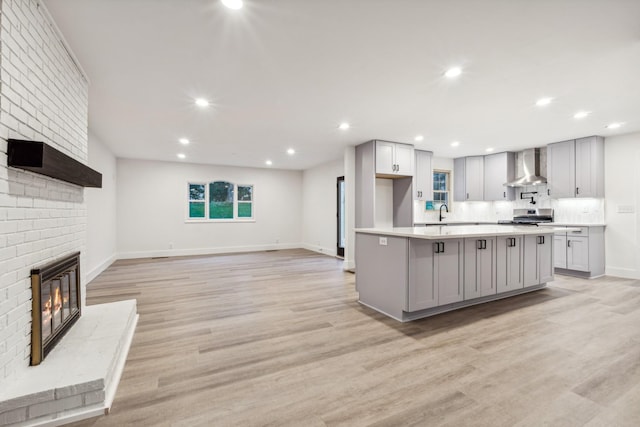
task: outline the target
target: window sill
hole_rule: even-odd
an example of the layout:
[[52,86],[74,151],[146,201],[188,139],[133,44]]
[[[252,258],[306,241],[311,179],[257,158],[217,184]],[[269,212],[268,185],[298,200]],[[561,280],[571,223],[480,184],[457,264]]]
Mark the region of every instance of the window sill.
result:
[[254,223],[257,221],[256,220],[252,218],[250,219],[185,219],[185,223]]

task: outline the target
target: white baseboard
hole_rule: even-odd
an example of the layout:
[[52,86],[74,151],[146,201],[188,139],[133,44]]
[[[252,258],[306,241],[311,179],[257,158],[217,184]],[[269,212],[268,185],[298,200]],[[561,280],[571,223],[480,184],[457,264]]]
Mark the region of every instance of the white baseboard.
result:
[[301,247],[308,250],[319,253],[334,257],[337,256],[337,248],[333,248],[333,249],[322,247],[318,245],[315,245],[307,243],[303,243]]
[[608,276],[612,276],[624,278],[635,279],[640,279],[640,273],[638,270],[634,269],[607,266],[604,273]]
[[345,259],[344,262],[343,266],[343,270],[353,272],[355,272],[356,265],[355,264],[355,260],[351,260]]
[[118,253],[117,259],[136,259],[141,258],[164,257],[207,255],[231,253],[252,252],[271,250],[294,249],[305,247],[299,243],[292,243],[286,244],[282,243],[280,244],[257,245],[247,246],[225,247],[185,249],[174,249],[160,250],[144,251],[122,252]]
[[113,254],[91,270],[87,275],[87,284],[89,283],[110,266],[116,259],[116,253]]

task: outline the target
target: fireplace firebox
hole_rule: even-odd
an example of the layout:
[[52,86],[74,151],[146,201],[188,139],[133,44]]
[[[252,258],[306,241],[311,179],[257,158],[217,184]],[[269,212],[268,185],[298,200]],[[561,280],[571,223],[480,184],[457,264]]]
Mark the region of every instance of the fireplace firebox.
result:
[[31,269],[32,298],[31,366],[40,364],[57,343],[78,319],[81,314],[80,253],[76,252],[60,260],[51,263],[39,268]]

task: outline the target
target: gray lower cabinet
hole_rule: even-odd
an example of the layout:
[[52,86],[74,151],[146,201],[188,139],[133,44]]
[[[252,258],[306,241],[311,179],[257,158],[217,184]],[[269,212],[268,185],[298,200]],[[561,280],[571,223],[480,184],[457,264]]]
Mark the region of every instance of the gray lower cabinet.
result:
[[467,300],[484,296],[496,294],[496,238],[491,238],[483,237],[481,238],[466,238],[464,241],[464,299]]
[[409,239],[409,266],[408,311],[416,311],[437,306],[463,301],[463,239],[450,239],[439,241],[433,241],[417,239]]
[[523,271],[524,287],[532,286],[548,282],[553,280],[553,243],[550,235],[525,235],[524,239],[523,256],[525,261],[523,265],[524,269]]
[[605,270],[604,245],[604,226],[579,226],[577,230],[566,232],[556,232],[554,236],[554,267],[567,274],[577,275],[583,277],[595,277],[603,275]]
[[567,237],[566,232],[561,233],[557,232],[554,235],[554,268],[567,268]]
[[407,311],[411,312],[438,306],[438,289],[434,284],[434,254],[433,243],[427,240],[409,239],[409,264],[408,298]]
[[402,319],[402,313],[407,301],[408,275],[408,239],[404,237],[382,236],[360,233],[356,233],[356,250],[355,254],[357,269],[356,289],[359,294],[359,300],[381,312],[397,319]]
[[497,284],[496,285],[497,293],[507,292],[523,288],[524,287],[523,272],[523,235],[496,238],[496,254],[497,260],[496,264],[497,268],[496,275]]
[[567,253],[566,257],[567,261],[567,269],[586,272],[589,271],[589,237],[574,237],[567,237]]

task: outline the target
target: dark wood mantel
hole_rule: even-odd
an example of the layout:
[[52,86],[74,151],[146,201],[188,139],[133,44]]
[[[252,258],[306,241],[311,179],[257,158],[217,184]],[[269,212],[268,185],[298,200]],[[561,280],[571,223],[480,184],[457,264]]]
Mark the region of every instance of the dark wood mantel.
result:
[[8,166],[19,168],[44,175],[84,187],[89,187],[102,188],[102,174],[90,168],[84,164],[76,160],[43,142],[13,139],[9,139],[7,152],[8,156]]

